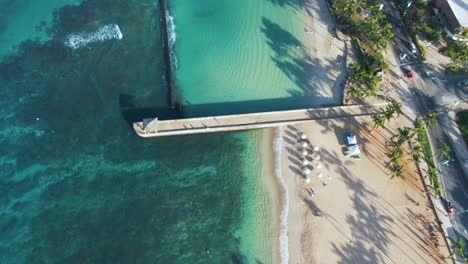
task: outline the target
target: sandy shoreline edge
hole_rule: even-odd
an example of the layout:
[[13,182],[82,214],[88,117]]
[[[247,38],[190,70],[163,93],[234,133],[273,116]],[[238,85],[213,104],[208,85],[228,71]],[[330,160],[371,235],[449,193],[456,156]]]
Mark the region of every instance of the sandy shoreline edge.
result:
[[[281,216],[288,207],[284,205],[285,197],[285,188],[282,184],[279,177],[283,176],[278,174],[278,169],[281,169],[281,149],[278,150],[278,144],[282,144],[279,137],[280,129],[273,128],[271,129],[262,129],[261,146],[262,179],[268,193],[272,206],[271,211],[272,219],[271,219],[274,232],[272,235],[273,242],[272,263],[288,263],[288,255],[287,228],[281,220]],[[283,237],[286,236],[286,242]],[[284,251],[284,247],[286,247],[286,252]],[[283,242],[281,244],[281,238]]]
[[262,175],[273,206],[272,210],[274,233],[274,239],[273,244],[274,248],[272,258],[274,263],[300,263],[303,257],[302,246],[302,240],[304,225],[304,211],[301,204],[298,200],[298,196],[300,185],[300,180],[296,177],[292,177],[288,171],[288,160],[287,147],[284,140],[285,127],[270,129],[263,129],[262,134],[261,150],[262,152]]

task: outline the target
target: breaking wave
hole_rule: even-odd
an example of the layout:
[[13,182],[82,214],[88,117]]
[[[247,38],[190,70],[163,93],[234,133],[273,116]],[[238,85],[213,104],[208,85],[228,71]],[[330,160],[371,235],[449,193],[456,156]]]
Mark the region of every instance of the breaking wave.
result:
[[66,41],[63,43],[67,46],[73,49],[77,49],[85,46],[91,43],[98,42],[102,42],[107,40],[118,39],[122,39],[123,35],[120,30],[119,26],[115,24],[111,24],[100,27],[97,31],[89,33],[76,33],[68,35]]
[[178,66],[178,61],[174,51],[174,48],[176,40],[176,34],[175,29],[174,18],[170,15],[169,11],[166,10],[166,17],[168,37],[170,39],[168,40],[169,44],[170,54],[171,63],[176,69]]
[[275,162],[275,174],[279,184],[282,190],[282,196],[283,204],[281,205],[280,222],[280,233],[279,237],[280,245],[280,258],[282,264],[287,264],[289,261],[288,238],[288,225],[289,203],[288,190],[282,174],[282,158],[283,136],[283,128],[280,127],[276,136],[274,140]]

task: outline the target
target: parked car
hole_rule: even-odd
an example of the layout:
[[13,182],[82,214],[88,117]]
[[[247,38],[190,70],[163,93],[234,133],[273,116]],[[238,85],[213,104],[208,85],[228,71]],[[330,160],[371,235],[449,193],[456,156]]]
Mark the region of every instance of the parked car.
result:
[[404,71],[405,75],[410,79],[412,79],[414,77],[412,72],[410,68],[405,68]]
[[416,53],[417,53],[417,49],[414,43],[410,43],[410,49],[413,54]]

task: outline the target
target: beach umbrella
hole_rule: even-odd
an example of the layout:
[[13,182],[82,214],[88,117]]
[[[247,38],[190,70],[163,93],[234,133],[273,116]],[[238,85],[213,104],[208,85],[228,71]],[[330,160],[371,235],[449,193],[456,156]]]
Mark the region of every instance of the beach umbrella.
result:
[[310,169],[309,169],[306,167],[305,166],[302,170],[303,173],[308,174],[310,173]]
[[321,156],[318,154],[313,158],[318,161],[319,159],[320,161]]
[[307,137],[302,131],[299,135],[300,138],[302,139],[306,139]]
[[318,178],[322,178],[323,176],[323,174],[322,173],[318,173],[317,176]]
[[314,146],[313,149],[314,151],[318,151],[319,149],[319,147],[318,146]]
[[307,142],[303,141],[300,141],[300,145],[303,147],[307,147],[308,146]]
[[311,180],[309,176],[307,176],[304,178],[306,183],[310,183]]
[[303,149],[301,151],[301,155],[305,156],[309,155],[308,154],[307,150]]
[[301,161],[303,165],[308,165],[309,164],[309,160],[308,160],[305,158],[304,157]]
[[321,163],[317,163],[316,166],[317,169],[319,169],[323,166],[322,165]]

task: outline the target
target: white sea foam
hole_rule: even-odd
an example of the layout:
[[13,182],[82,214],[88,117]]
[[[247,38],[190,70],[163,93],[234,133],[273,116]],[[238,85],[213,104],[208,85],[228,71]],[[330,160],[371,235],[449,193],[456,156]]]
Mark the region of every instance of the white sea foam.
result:
[[283,203],[281,206],[280,221],[280,233],[279,237],[280,245],[280,258],[282,264],[287,264],[289,261],[288,236],[288,225],[289,203],[288,190],[282,174],[282,159],[283,137],[283,129],[284,128],[280,127],[276,136],[274,140],[275,160],[275,172],[278,182],[282,189]]
[[97,31],[89,33],[75,33],[68,35],[66,41],[63,43],[67,46],[73,49],[77,49],[85,46],[91,43],[96,42],[102,42],[107,40],[118,39],[122,39],[123,35],[120,30],[119,26],[115,24],[111,24],[100,27]]
[[168,38],[170,53],[171,63],[176,69],[178,66],[178,61],[174,51],[174,48],[176,40],[176,35],[175,28],[174,19],[170,14],[168,10],[166,10],[166,17]]

